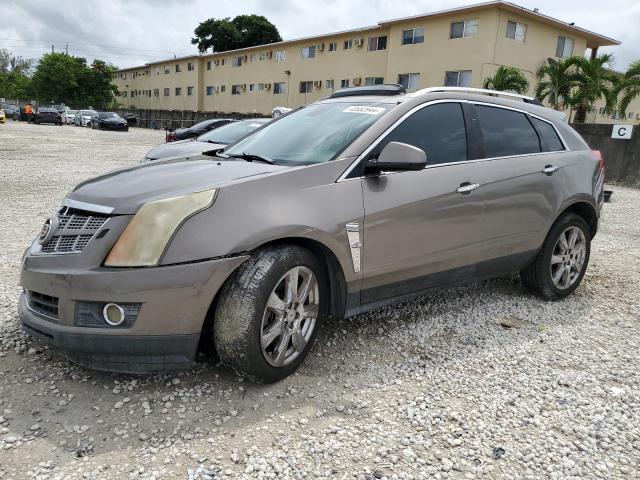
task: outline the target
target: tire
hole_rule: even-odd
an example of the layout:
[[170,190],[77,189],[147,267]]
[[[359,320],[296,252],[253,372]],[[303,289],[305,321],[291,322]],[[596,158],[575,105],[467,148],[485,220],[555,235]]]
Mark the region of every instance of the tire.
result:
[[[328,282],[325,270],[318,258],[309,251],[297,246],[288,246],[269,247],[259,250],[232,275],[223,286],[215,311],[213,332],[215,348],[223,363],[243,377],[258,383],[272,383],[283,379],[294,372],[304,360],[312,347],[322,320],[328,310]],[[303,302],[308,302],[304,313],[315,311],[316,318],[312,322],[312,316],[304,317],[294,301],[292,307],[287,309],[287,286],[294,283],[289,281],[291,271],[298,272],[296,282],[298,294],[311,272],[316,280],[315,286],[309,288],[310,293]],[[269,335],[269,328],[272,335],[282,332],[263,347],[263,334]],[[290,326],[298,333],[291,335]],[[284,353],[278,357],[278,350]],[[277,301],[271,300],[275,294]]]
[[[530,265],[520,272],[522,283],[528,289],[546,300],[559,300],[571,294],[580,284],[588,266],[590,254],[591,233],[588,225],[582,217],[572,213],[566,213],[557,220],[550,230],[541,249]],[[560,239],[563,235],[566,243],[570,243],[572,232],[576,233],[575,246],[567,251],[563,251],[564,247]],[[554,272],[556,278],[560,280],[554,281]]]

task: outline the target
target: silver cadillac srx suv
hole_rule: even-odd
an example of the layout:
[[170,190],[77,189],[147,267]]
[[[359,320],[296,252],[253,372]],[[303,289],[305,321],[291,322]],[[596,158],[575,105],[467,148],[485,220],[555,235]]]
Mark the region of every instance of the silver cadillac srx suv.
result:
[[471,89],[431,88],[408,94],[396,85],[342,89],[328,97],[282,116],[214,156],[152,162],[115,171],[76,185],[22,258],[20,313],[24,331],[59,349],[67,358],[93,369],[138,373],[191,366],[201,340],[209,340],[222,361],[244,377],[261,382],[274,382],[292,373],[303,362],[327,316],[346,317],[437,288],[518,272],[525,287],[547,300],[561,299],[576,289],[584,276],[603,201],[603,159],[554,111],[525,96]]

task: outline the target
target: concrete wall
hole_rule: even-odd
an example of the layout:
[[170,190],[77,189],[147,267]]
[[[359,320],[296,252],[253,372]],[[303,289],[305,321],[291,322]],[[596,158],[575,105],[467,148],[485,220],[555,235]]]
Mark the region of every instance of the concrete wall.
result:
[[580,133],[592,149],[600,150],[605,161],[606,181],[632,186],[640,187],[640,127],[634,127],[632,138],[628,140],[611,138],[612,125],[596,124],[571,124]]

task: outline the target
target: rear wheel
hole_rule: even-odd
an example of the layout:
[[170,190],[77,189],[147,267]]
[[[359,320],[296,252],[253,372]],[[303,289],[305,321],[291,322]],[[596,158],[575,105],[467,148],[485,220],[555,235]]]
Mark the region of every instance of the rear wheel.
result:
[[585,220],[581,217],[571,213],[561,216],[551,229],[540,251],[534,260],[521,274],[522,281],[527,288],[548,300],[555,300],[563,298],[570,294],[579,286],[586,271],[589,259],[591,237],[590,230]]
[[328,308],[328,293],[326,273],[322,265],[312,253],[298,246],[281,246],[262,249],[240,267],[223,287],[215,313],[214,326],[214,342],[221,360],[242,376],[261,383],[270,383],[278,381],[293,373],[303,361],[311,348],[319,325]]

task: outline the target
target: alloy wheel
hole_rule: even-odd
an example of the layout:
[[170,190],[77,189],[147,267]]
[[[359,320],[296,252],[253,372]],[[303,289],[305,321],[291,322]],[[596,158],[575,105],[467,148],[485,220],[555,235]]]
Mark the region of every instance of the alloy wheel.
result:
[[313,334],[318,316],[320,303],[318,282],[312,270],[302,265],[291,269],[279,280],[270,295],[263,316],[261,330],[261,345],[263,354],[268,363],[275,367],[282,367],[290,364],[304,351]]
[[584,233],[578,226],[571,226],[564,230],[560,235],[557,241],[552,254],[550,268],[552,281],[555,287],[561,290],[565,290],[572,286],[579,279],[585,265],[586,253],[586,241]]

